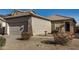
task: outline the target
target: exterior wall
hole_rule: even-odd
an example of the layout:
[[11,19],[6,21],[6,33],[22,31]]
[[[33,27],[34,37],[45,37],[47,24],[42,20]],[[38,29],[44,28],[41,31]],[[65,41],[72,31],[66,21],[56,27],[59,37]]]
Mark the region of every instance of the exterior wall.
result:
[[71,25],[70,28],[71,33],[73,33],[74,35],[75,31],[75,27],[76,27],[74,22],[71,21],[70,24]]
[[[62,23],[55,23],[55,28],[56,30],[58,26],[58,28],[62,25],[64,24]],[[63,33],[64,31],[63,26],[61,30]]]
[[10,24],[6,23],[6,28],[7,26],[6,30],[6,34],[9,35],[10,33],[9,29],[9,25]]
[[[57,30],[58,27],[59,31],[65,32],[64,26],[61,25],[64,25],[64,22],[60,21],[55,21],[51,23],[54,25],[50,27],[52,27],[52,30]],[[60,26],[62,26],[62,27],[60,31]]]
[[0,20],[1,27],[5,27],[6,26],[6,22]]
[[51,22],[51,33],[54,29],[55,31],[55,23],[53,22]]
[[5,27],[6,26],[6,22],[2,22],[2,27]]
[[32,17],[32,27],[33,35],[45,35],[45,31],[47,31],[47,33],[51,33],[51,22],[47,20],[42,19],[34,17]]
[[28,21],[28,33],[31,35],[33,35],[32,26],[32,18],[30,17]]

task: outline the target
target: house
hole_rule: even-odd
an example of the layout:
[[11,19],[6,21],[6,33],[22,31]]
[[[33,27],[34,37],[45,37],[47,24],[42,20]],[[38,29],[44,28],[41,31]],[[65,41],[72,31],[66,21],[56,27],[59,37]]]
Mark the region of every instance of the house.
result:
[[30,35],[45,35],[45,31],[47,31],[47,33],[51,33],[51,24],[50,20],[44,17],[37,15],[32,12],[24,12],[18,11],[14,13],[10,16],[7,16],[3,18],[5,19],[7,24],[6,27],[7,30],[5,31],[6,33],[4,34],[13,35],[20,35],[24,32],[28,32],[32,34]]
[[2,27],[5,27],[4,32],[4,34],[11,35],[20,35],[25,32],[29,32],[31,35],[45,35],[46,33],[50,33],[54,30],[58,30],[60,32],[68,32],[75,33],[75,26],[76,22],[74,18],[63,16],[59,15],[51,16],[47,18],[48,17],[45,17],[38,15],[35,13],[31,11],[25,12],[21,11],[17,11],[9,15],[2,18],[2,19],[6,20],[2,23],[4,24],[5,22],[5,26]]
[[51,25],[53,31],[54,30],[58,30],[60,32],[65,32],[63,33],[68,32],[69,32],[73,34],[75,33],[75,30],[76,22],[74,18],[65,16],[58,15],[55,15],[47,17],[51,20],[52,27]]

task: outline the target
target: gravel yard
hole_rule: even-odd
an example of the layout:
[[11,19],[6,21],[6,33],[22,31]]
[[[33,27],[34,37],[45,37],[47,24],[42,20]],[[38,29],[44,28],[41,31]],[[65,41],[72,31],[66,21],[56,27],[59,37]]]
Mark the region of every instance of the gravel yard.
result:
[[6,43],[6,45],[1,49],[6,50],[78,50],[79,48],[79,39],[74,39],[68,46],[64,46],[51,44],[45,44],[41,43],[41,41],[46,40],[53,40],[53,37],[49,37],[41,36],[43,37],[40,36],[32,37],[28,40],[20,40],[14,39],[18,36],[5,36],[7,40]]

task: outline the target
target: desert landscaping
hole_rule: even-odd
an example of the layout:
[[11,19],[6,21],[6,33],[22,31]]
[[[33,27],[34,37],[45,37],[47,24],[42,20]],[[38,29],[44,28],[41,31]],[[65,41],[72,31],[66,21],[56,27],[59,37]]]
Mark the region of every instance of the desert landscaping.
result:
[[[60,45],[60,44],[56,44],[56,45],[52,43],[48,43],[48,44],[42,43],[42,41],[46,40],[46,41],[51,41],[51,42],[54,41],[54,38],[53,37],[48,37],[48,36],[33,36],[29,40],[17,40],[17,39],[15,39],[15,37],[12,36],[5,36],[6,37],[6,43],[5,46],[2,47],[2,50],[78,50],[79,49],[79,39],[78,38],[75,38],[69,43],[67,45]],[[18,37],[16,36],[16,37]]]

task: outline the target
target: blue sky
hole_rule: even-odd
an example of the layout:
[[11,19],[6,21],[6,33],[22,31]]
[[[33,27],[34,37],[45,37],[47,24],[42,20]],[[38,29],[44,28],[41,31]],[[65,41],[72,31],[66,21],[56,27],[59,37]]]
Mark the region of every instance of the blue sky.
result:
[[[75,18],[76,21],[79,22],[79,9],[36,9],[37,14],[42,15],[40,16],[45,16],[58,15],[56,14],[60,15],[67,16]],[[14,11],[11,9],[0,9],[0,14],[6,15],[4,14],[9,14]]]

